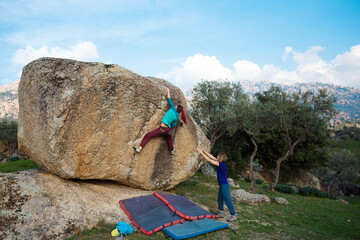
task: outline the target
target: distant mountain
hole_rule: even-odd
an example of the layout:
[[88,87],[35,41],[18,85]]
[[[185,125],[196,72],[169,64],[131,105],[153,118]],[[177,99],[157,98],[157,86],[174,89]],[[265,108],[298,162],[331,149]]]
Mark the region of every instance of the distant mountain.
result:
[[[300,91],[304,92],[308,90],[315,94],[319,93],[319,90],[325,88],[329,94],[333,94],[337,98],[337,102],[335,103],[335,107],[340,113],[334,118],[342,122],[347,121],[352,121],[356,120],[360,121],[360,89],[355,88],[351,87],[345,87],[331,84],[319,83],[300,83],[289,85],[273,83],[265,81],[261,82],[251,81],[241,81],[242,89],[243,87],[244,92],[252,95],[258,92],[262,92],[268,90],[272,86],[278,86],[284,90],[291,93]],[[186,98],[191,102],[191,90],[187,90],[185,93]]]
[[[289,92],[301,91],[303,92],[309,90],[316,94],[323,88],[326,88],[329,93],[334,95],[337,99],[335,106],[339,113],[336,119],[343,122],[349,120],[351,121],[356,120],[360,121],[360,89],[349,87],[345,87],[331,84],[317,83],[300,83],[291,85],[279,84],[269,82],[241,81],[242,89],[243,87],[245,93],[252,94],[268,90],[273,85],[278,86]],[[17,80],[12,83],[0,87],[0,118],[6,117],[16,119],[18,118],[18,113],[19,109],[18,104],[18,88],[19,80]],[[191,89],[183,92],[187,100],[191,102]]]
[[0,87],[0,118],[8,118],[17,119],[18,117],[19,106],[18,105],[18,85],[20,80],[13,81],[15,82]]

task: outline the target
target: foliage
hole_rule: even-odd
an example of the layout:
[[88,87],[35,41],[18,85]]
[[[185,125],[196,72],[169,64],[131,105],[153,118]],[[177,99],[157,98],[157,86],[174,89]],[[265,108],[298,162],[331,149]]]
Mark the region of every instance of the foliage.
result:
[[20,157],[16,156],[11,158],[10,159],[9,157],[8,162],[17,161],[21,159]]
[[227,121],[229,126],[228,130],[230,134],[234,134],[240,130],[246,132],[249,142],[251,142],[251,154],[249,154],[249,164],[250,172],[251,186],[249,190],[251,192],[255,192],[255,181],[253,172],[253,168],[254,160],[256,156],[258,149],[257,138],[261,131],[260,130],[268,125],[267,116],[266,111],[264,111],[264,106],[258,101],[252,101],[252,103],[246,95],[242,97],[237,99],[234,104],[230,106],[229,111],[233,114],[228,114],[228,118]]
[[244,181],[250,183],[251,181],[251,179],[249,178],[244,178]]
[[217,140],[212,150],[212,154],[215,156],[222,152],[226,153],[228,158],[226,162],[228,176],[235,179],[239,174],[240,171],[246,168],[248,164],[248,160],[249,156],[248,153],[251,152],[251,145],[249,145],[248,138],[245,132],[239,130],[237,133],[231,136],[227,133],[223,136]]
[[261,184],[265,181],[263,179],[257,179],[255,180],[256,184],[262,185]]
[[275,188],[276,191],[289,194],[294,194],[296,193],[294,189],[293,189],[291,185],[285,184],[278,184]]
[[[327,136],[327,123],[335,112],[334,104],[335,98],[327,94],[325,90],[321,90],[317,96],[308,91],[304,93],[298,92],[290,94],[282,90],[278,87],[272,87],[267,91],[256,94],[256,99],[262,103],[266,112],[267,119],[271,123],[271,127],[263,130],[264,138],[270,141],[277,140],[279,144],[269,144],[266,147],[271,149],[274,155],[270,158],[265,155],[259,158],[266,168],[273,169],[272,179],[270,188],[273,192],[279,178],[281,164],[285,161],[289,161],[289,159],[297,148],[299,144],[306,140],[306,138],[312,137],[316,140],[317,136]],[[305,161],[314,161],[311,159],[306,159],[304,155],[301,159]],[[317,146],[317,144],[310,144],[313,146]],[[307,147],[303,149],[308,149],[308,145]]]
[[318,192],[322,192],[318,189],[313,187],[298,187],[299,193],[300,194],[304,196],[315,196]]
[[319,189],[312,187],[301,187],[288,184],[278,184],[275,188],[275,190],[282,193],[291,194],[296,194],[296,192],[294,189],[295,186],[297,188],[299,192],[298,193],[299,195],[308,196],[315,196],[321,198],[328,198],[334,200],[338,198],[334,196],[320,191]]
[[346,183],[350,182],[355,179],[358,175],[359,171],[359,165],[355,155],[350,151],[348,150],[340,150],[342,151],[332,153],[330,159],[328,163],[328,171],[325,180],[329,180],[332,176],[338,172],[340,172],[335,180],[335,182],[342,183]]
[[2,118],[0,121],[0,140],[5,144],[6,144],[8,147],[12,140],[16,142],[17,136],[17,122],[13,120],[5,118]]
[[33,160],[29,159],[25,159],[23,160],[13,161],[11,162],[0,164],[0,172],[11,172],[24,170],[29,169],[35,169],[39,168],[35,162]]
[[[332,141],[332,146],[335,151],[337,151],[341,149],[345,149],[349,150],[356,155],[359,159],[360,161],[360,128],[355,127],[352,127],[348,128],[344,128],[340,130],[332,131],[335,135],[334,139]],[[343,140],[346,139],[348,140]]]
[[[331,144],[331,152],[340,152],[344,150],[347,150],[351,152],[357,160],[357,164],[355,164],[355,168],[358,167],[358,172],[360,169],[360,128],[354,127],[344,127],[344,128],[332,132],[332,139],[330,140]],[[317,173],[319,177],[326,181],[330,180],[330,172],[334,173],[334,170],[329,169],[327,166],[317,170]],[[360,174],[358,177],[354,179],[349,178],[348,182],[359,184],[360,182]],[[343,141],[345,135],[347,140]],[[335,182],[340,182],[337,178]]]
[[[262,179],[256,179],[255,182],[256,184],[260,185],[265,181]],[[245,183],[246,182],[249,182],[250,184],[251,180],[250,178],[244,178]]]
[[237,83],[210,81],[202,81],[195,86],[192,91],[193,98],[191,102],[192,110],[192,115],[197,123],[201,126],[207,136],[211,141],[211,150],[217,140],[226,133],[227,129],[226,119],[230,113],[228,109],[239,97],[244,95],[241,89],[241,85]]

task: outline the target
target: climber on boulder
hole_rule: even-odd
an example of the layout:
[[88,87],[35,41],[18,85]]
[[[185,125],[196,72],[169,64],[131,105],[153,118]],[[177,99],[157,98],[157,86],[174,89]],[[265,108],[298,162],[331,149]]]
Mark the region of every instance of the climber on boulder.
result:
[[157,136],[162,135],[166,138],[168,145],[169,150],[171,154],[174,154],[176,149],[174,148],[171,133],[171,128],[176,126],[177,124],[177,120],[178,120],[183,124],[187,124],[186,117],[182,105],[179,105],[175,107],[171,100],[170,93],[169,89],[167,87],[167,99],[170,106],[170,109],[166,112],[161,121],[160,126],[160,127],[152,131],[147,133],[143,138],[141,142],[139,147],[135,146],[133,146],[134,150],[138,153],[140,153],[142,149],[147,143],[150,139]]

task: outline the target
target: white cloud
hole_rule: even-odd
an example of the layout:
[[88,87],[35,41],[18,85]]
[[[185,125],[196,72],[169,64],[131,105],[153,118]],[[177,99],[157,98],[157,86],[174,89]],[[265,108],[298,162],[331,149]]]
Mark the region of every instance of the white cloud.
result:
[[335,79],[337,79],[341,80],[344,85],[348,85],[353,86],[360,88],[360,45],[352,46],[350,52],[346,52],[343,54],[337,55],[334,60],[331,61],[331,63],[333,74]]
[[229,69],[222,66],[215,56],[204,56],[200,54],[196,54],[188,58],[182,63],[180,67],[175,67],[171,72],[167,73],[161,73],[157,74],[157,78],[158,77],[171,80],[173,83],[183,89],[191,88],[194,84],[202,80],[226,80],[224,79],[232,80],[232,71]]
[[14,54],[12,58],[12,63],[18,65],[25,65],[31,61],[43,57],[54,57],[65,58],[83,61],[89,61],[94,60],[99,57],[96,46],[91,42],[81,42],[76,45],[70,48],[69,50],[58,47],[53,47],[49,48],[48,46],[43,46],[37,49],[36,49],[29,45],[24,49],[18,49]]
[[234,63],[234,65],[235,73],[234,71],[235,78],[242,79],[254,79],[258,78],[261,73],[261,71],[260,67],[256,64],[250,61],[245,60],[241,60]]
[[289,57],[296,65],[295,69],[283,69],[272,64],[266,64],[262,67],[253,62],[246,60],[239,60],[233,64],[234,69],[231,70],[223,66],[215,56],[206,56],[197,54],[186,59],[186,61],[169,73],[159,73],[158,77],[166,79],[183,89],[187,89],[191,87],[202,79],[209,80],[244,80],[267,81],[284,84],[318,82],[349,86],[360,88],[360,45],[352,46],[350,51],[338,55],[332,60],[328,62],[323,59],[319,56],[319,52],[324,51],[326,48],[319,46],[314,46],[303,52],[296,51],[291,47],[286,47],[282,57],[285,62]]
[[293,47],[287,47],[289,46],[285,47],[285,50],[282,57],[282,58],[285,63],[288,54],[289,54],[293,51]]

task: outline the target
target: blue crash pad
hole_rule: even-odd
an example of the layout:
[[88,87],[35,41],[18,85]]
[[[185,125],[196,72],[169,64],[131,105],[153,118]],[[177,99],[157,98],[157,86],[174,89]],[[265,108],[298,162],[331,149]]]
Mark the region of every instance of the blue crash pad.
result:
[[162,231],[174,239],[184,239],[200,235],[206,233],[225,228],[229,227],[228,226],[228,224],[210,219],[202,219],[200,220],[191,221],[187,221],[169,227],[163,228]]

